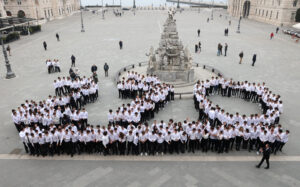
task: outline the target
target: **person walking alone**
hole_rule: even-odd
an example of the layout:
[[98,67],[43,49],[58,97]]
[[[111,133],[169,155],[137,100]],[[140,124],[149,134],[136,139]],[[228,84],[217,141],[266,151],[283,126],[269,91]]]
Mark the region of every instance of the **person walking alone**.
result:
[[198,51],[198,46],[199,45],[195,44],[195,53],[199,52]]
[[197,31],[198,37],[200,37],[200,32],[201,32],[199,28]]
[[11,49],[9,45],[8,45],[6,49],[9,55],[10,57],[11,55]]
[[46,51],[47,49],[47,44],[45,40],[43,43],[44,50]]
[[59,35],[60,34],[56,33],[56,37],[57,41],[60,41]]
[[76,58],[73,54],[71,57],[71,63],[72,61],[71,67],[75,67],[75,64]]
[[265,160],[266,160],[267,166],[266,165],[265,169],[269,169],[270,166],[269,161],[270,156],[271,152],[271,148],[270,148],[268,143],[267,145],[266,143],[265,148],[261,148],[260,151],[262,154],[263,152],[263,156],[259,164],[255,166],[258,168],[260,168],[260,167]]
[[121,51],[123,47],[123,42],[121,41],[119,41],[119,46]]
[[201,42],[199,41],[198,46],[199,54],[201,51]]
[[257,56],[258,55],[254,54],[252,60],[252,65],[253,67],[256,61]]
[[273,31],[270,35],[270,40],[273,39],[274,35]]
[[105,77],[108,77],[108,73],[109,67],[107,63],[104,64]]
[[240,59],[239,64],[243,63],[242,62],[243,57],[244,55],[242,50],[239,54]]
[[225,43],[224,50],[224,56],[227,56],[228,45],[229,44]]

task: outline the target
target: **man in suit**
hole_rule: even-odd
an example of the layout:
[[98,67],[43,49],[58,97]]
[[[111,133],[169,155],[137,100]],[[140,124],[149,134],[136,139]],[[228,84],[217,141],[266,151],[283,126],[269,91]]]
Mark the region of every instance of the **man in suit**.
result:
[[271,152],[271,149],[268,143],[267,145],[266,143],[265,148],[261,148],[260,151],[261,152],[263,153],[263,156],[259,164],[255,166],[258,168],[260,168],[260,167],[264,161],[265,159],[267,164],[267,167],[265,167],[265,169],[269,169],[269,160]]

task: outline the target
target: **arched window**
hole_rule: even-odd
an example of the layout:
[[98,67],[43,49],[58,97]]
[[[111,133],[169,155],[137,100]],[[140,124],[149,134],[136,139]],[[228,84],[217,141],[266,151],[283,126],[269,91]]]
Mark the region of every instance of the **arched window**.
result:
[[23,10],[19,10],[17,14],[17,17],[21,18],[25,18],[25,12]]
[[7,16],[12,16],[12,13],[10,11],[6,11]]

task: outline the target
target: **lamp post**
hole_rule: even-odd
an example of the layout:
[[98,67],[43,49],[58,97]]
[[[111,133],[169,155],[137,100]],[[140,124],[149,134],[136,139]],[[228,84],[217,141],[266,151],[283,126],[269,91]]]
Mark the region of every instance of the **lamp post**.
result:
[[214,0],[212,0],[212,5],[211,16],[211,20],[213,20],[213,10]]
[[82,5],[81,0],[80,1],[80,8],[81,22],[81,32],[85,32],[83,21],[82,7]]
[[0,38],[2,47],[4,59],[5,59],[5,63],[7,71],[6,75],[6,79],[10,79],[15,77],[15,75],[11,68],[8,58],[6,50],[4,44],[2,36],[2,32],[1,31]]
[[103,6],[103,0],[102,1],[102,19],[105,19],[104,14],[104,6],[103,8],[104,4]]
[[38,26],[38,11],[36,6],[36,20]]
[[240,16],[238,25],[236,33],[240,33],[240,24],[242,17],[243,16]]
[[181,8],[180,7],[179,2],[179,0],[177,2],[177,9]]
[[136,7],[135,0],[133,0],[133,7],[135,10]]

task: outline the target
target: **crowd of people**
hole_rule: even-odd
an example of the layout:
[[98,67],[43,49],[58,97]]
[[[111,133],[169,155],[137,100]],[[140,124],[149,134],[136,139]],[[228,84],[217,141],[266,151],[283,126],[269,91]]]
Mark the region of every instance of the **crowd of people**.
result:
[[87,104],[96,101],[98,97],[98,85],[90,78],[85,77],[71,81],[69,77],[65,78],[66,77],[60,78],[54,82],[56,96],[49,95],[47,99],[42,101],[37,102],[32,100],[30,101],[26,100],[22,105],[15,110],[14,108],[12,111],[12,118],[16,128],[20,132],[23,128],[31,129],[31,133],[34,132],[39,132],[37,135],[47,130],[52,126],[56,126],[70,124],[70,123],[75,124],[79,129],[84,128],[87,124],[87,116],[88,114],[83,107]]
[[115,113],[110,110],[108,116],[108,121],[111,123],[123,124],[126,128],[128,124],[132,123],[136,125],[141,122],[154,118],[155,111],[157,114],[159,110],[163,109],[165,105],[169,102],[174,100],[174,86],[169,85],[161,82],[155,75],[141,75],[136,72],[132,72],[128,71],[127,76],[127,80],[124,76],[121,81],[118,82],[117,86],[119,94],[119,98],[126,99],[133,99],[132,102],[126,105],[124,103],[121,108],[120,106]]
[[[251,83],[247,81],[241,82],[236,82],[231,79],[227,80],[222,77],[212,77],[212,80],[198,81],[194,88],[194,101],[195,107],[199,112],[199,120],[208,120],[210,125],[217,129],[223,127],[223,129],[232,128],[236,130],[240,137],[235,137],[236,145],[236,149],[239,150],[239,146],[243,141],[243,147],[251,150],[253,146],[251,143],[251,139],[255,139],[258,143],[256,148],[258,149],[267,143],[271,146],[272,152],[276,153],[277,149],[281,150],[281,145],[287,142],[289,132],[287,129],[284,134],[282,127],[279,123],[280,116],[283,112],[283,104],[279,95],[274,94],[266,87],[265,83]],[[253,103],[258,103],[262,110],[262,114],[252,114],[249,116],[241,115],[237,112],[236,114],[231,114],[227,112],[218,105],[214,106],[212,102],[207,97],[211,95],[220,95],[224,97],[231,97],[240,98]],[[220,130],[218,133],[224,134],[226,130]]]
[[57,72],[61,72],[59,60],[57,59],[52,60],[48,59],[47,61],[46,59],[46,63],[47,69],[49,74]]
[[[88,112],[84,109],[80,110],[81,104],[76,102],[71,103],[70,101],[80,95],[81,101],[89,103],[90,99],[85,99],[83,91],[86,85],[93,85],[93,80],[84,78],[72,82],[72,87],[63,82],[70,82],[70,78],[55,80],[62,83],[57,92],[57,96],[50,96],[47,100],[37,103],[33,101],[24,103],[17,110],[13,110],[12,116],[26,151],[31,155],[41,156],[66,154],[72,156],[83,153],[92,154],[115,155],[146,155],[183,154],[187,152],[195,153],[196,151],[221,153],[228,152],[234,149],[238,152],[242,149],[250,151],[257,151],[265,145],[269,144],[274,155],[288,142],[289,131],[283,129],[279,122],[279,116],[283,111],[282,102],[279,95],[275,95],[265,85],[246,82],[236,82],[219,77],[214,77],[210,80],[198,81],[194,88],[194,99],[195,107],[199,112],[199,118],[196,122],[187,119],[182,122],[170,119],[167,123],[163,121],[158,122],[155,120],[151,125],[146,121],[154,117],[154,113],[162,109],[164,105],[174,99],[174,87],[160,82],[156,76],[149,75],[144,76],[134,72],[128,72],[127,77],[118,82],[119,97],[125,99],[132,99],[131,103],[122,105],[115,113],[111,109],[108,114],[109,125],[105,126],[94,126],[87,123]],[[262,106],[263,115],[256,114],[249,117],[236,113],[235,115],[227,113],[216,104],[215,108],[207,96],[219,94],[225,97],[239,97],[248,101],[257,102]],[[69,102],[65,102],[65,97],[69,97]]]

